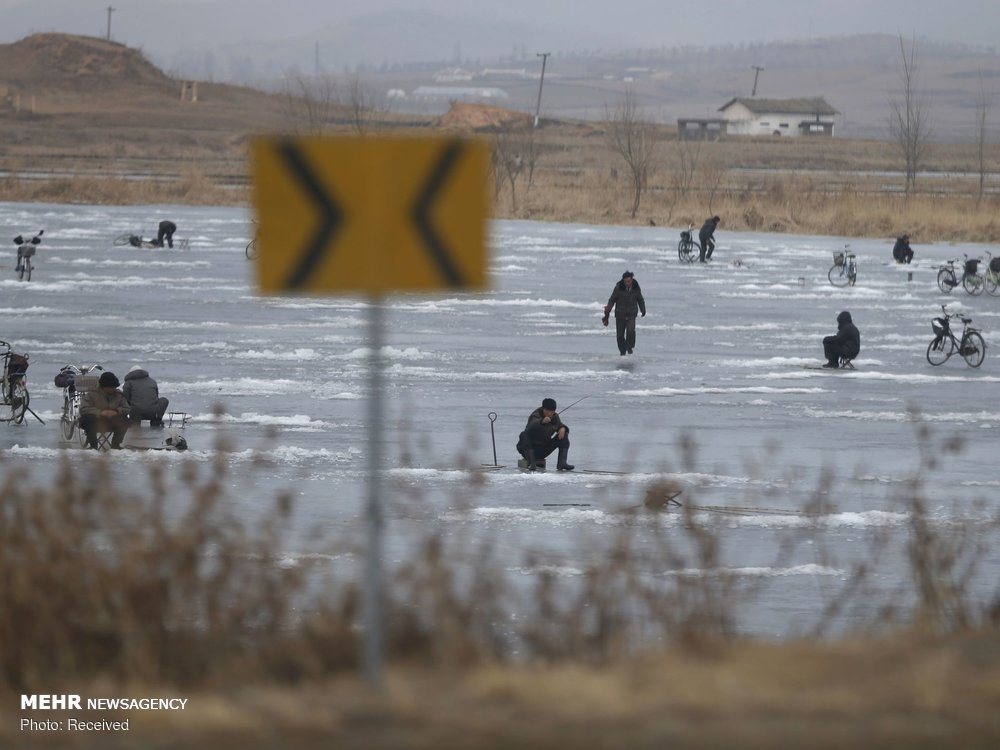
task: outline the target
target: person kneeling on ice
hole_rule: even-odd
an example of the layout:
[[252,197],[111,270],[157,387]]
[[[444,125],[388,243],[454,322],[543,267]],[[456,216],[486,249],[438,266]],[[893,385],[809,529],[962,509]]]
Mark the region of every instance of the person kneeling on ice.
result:
[[839,368],[841,359],[851,360],[857,357],[860,351],[860,332],[853,323],[851,314],[847,311],[843,311],[837,316],[838,330],[837,334],[823,338],[824,353],[828,361],[822,366],[825,368]]
[[556,411],[556,401],[551,398],[544,398],[541,406],[530,414],[525,429],[520,433],[516,449],[526,461],[528,471],[536,471],[538,459],[543,459],[558,449],[557,469],[561,471],[572,471],[575,467],[566,462],[570,445],[568,438],[569,428],[561,420]]
[[645,302],[639,285],[631,271],[625,271],[621,279],[615,286],[604,309],[603,325],[607,327],[612,307],[614,311],[616,322],[617,344],[621,355],[632,354],[636,341],[636,332],[635,328],[637,315],[645,316],[646,312]]
[[98,449],[97,432],[113,432],[111,448],[122,449],[121,443],[129,426],[129,405],[122,393],[118,390],[119,380],[112,372],[106,371],[99,378],[99,389],[86,391],[80,399],[80,427],[86,434],[88,448]]

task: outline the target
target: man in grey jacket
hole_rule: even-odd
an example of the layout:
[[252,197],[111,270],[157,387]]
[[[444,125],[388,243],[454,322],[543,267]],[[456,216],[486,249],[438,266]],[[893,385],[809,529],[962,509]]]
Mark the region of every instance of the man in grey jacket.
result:
[[163,418],[170,400],[159,396],[157,382],[149,376],[148,371],[135,364],[125,376],[122,392],[130,407],[131,413],[131,420],[136,423],[148,418],[151,427],[163,427]]

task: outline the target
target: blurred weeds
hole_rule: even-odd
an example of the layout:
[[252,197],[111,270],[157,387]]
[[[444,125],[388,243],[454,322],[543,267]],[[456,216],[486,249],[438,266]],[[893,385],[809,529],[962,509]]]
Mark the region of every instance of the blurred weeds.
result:
[[[64,459],[52,488],[36,487],[21,470],[6,470],[0,493],[0,664],[0,687],[21,692],[50,691],[55,681],[109,678],[118,682],[204,686],[260,681],[298,682],[356,669],[360,633],[358,588],[351,575],[338,570],[336,585],[317,585],[324,574],[288,557],[299,539],[292,539],[293,502],[286,493],[248,520],[246,502],[229,497],[225,441],[219,439],[216,462],[153,463],[141,493],[116,484],[104,459],[73,466]],[[455,670],[475,663],[562,662],[606,665],[672,644],[699,651],[738,637],[741,608],[771,584],[727,567],[726,525],[736,513],[755,509],[698,504],[696,487],[665,471],[643,490],[641,504],[604,511],[615,522],[600,526],[601,546],[581,537],[578,550],[514,549],[437,527],[441,506],[413,488],[397,492],[392,512],[399,522],[423,518],[391,569],[385,597],[388,660]],[[887,543],[883,532],[872,534],[868,555],[853,561],[828,594],[812,636],[822,636],[856,606],[850,621],[856,629],[927,628],[939,635],[998,626],[1000,598],[975,597],[971,584],[1000,525],[996,516],[984,510],[985,521],[943,524],[930,513],[922,488],[923,474],[960,449],[961,440],[936,438],[917,419],[918,453],[927,460],[894,499],[906,512],[909,532],[904,547],[913,583],[869,606]],[[811,548],[816,564],[832,569],[845,568],[825,531],[837,474],[825,470],[799,509],[781,512],[800,515],[804,522],[780,533],[766,553],[777,570]],[[472,471],[469,483],[448,502],[455,513],[470,513],[484,488],[482,475]],[[322,540],[332,550],[361,556],[356,540]],[[681,438],[678,452],[689,459],[698,453],[692,437]],[[403,452],[411,458],[431,449],[419,440]]]

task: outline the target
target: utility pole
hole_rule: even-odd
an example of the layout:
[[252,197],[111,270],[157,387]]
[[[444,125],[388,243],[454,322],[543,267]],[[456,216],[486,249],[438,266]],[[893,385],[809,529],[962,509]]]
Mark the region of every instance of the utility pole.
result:
[[751,68],[755,70],[755,74],[753,87],[751,97],[753,97],[756,95],[758,79],[759,73],[764,70],[764,67],[756,65],[752,65]]
[[111,39],[111,15],[116,9],[109,5],[107,8],[108,17],[107,20],[107,35],[106,37],[109,42]]
[[533,128],[537,128],[539,124],[539,115],[542,92],[542,88],[544,81],[544,77],[547,58],[551,53],[548,52],[544,53],[536,53],[536,56],[541,57],[543,61],[538,94],[536,109]]

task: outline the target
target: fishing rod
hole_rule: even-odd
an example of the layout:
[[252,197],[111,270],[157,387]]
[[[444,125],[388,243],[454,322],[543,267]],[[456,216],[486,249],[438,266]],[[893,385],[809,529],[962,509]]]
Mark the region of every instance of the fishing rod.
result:
[[581,401],[589,398],[595,394],[589,394],[582,397],[568,406],[561,410],[563,413],[574,406]]
[[[499,414],[495,412],[491,411],[488,415],[490,422],[491,438],[494,458],[493,467],[499,467],[496,451],[496,443],[494,426]],[[577,404],[581,401],[591,397],[593,394],[589,394],[578,399],[562,410],[564,412]],[[489,466],[488,464],[484,464],[484,466]]]

